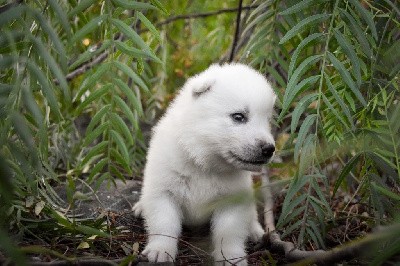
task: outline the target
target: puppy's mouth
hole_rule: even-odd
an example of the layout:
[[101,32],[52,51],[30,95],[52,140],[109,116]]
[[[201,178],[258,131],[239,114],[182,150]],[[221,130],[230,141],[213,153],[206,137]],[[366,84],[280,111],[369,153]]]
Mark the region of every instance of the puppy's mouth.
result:
[[252,160],[245,159],[236,154],[232,152],[229,152],[230,156],[235,160],[239,162],[247,165],[251,165],[260,167],[261,165],[265,164],[270,160],[268,159],[262,159],[256,160],[258,159]]

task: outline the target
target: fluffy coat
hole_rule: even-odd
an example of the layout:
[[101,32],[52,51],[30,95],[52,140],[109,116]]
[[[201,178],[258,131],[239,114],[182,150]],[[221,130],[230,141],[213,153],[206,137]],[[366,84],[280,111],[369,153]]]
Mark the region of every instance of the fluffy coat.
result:
[[[247,238],[259,239],[264,232],[257,219],[257,214],[253,196],[251,172],[260,170],[262,165],[269,161],[274,151],[274,140],[271,133],[270,122],[276,97],[269,83],[261,74],[247,66],[240,64],[227,64],[222,66],[213,65],[203,72],[189,79],[154,129],[148,153],[141,199],[133,208],[136,215],[143,215],[149,235],[148,243],[143,252],[151,262],[173,261],[177,253],[177,242],[181,232],[182,224],[197,225],[211,221],[212,236],[214,247],[213,256],[217,262],[224,264],[224,260],[246,266],[246,260],[240,259],[245,256],[245,243]],[[242,200],[233,200],[239,194]]]

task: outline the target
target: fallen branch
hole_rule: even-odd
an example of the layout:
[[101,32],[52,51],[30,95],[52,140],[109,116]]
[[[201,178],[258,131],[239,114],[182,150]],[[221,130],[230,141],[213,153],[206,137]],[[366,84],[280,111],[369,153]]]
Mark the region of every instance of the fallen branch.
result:
[[263,168],[262,177],[264,201],[264,215],[266,235],[264,240],[270,244],[272,250],[283,253],[288,261],[297,261],[296,265],[310,265],[314,264],[323,265],[331,265],[338,262],[356,258],[360,256],[370,245],[384,240],[387,241],[391,238],[396,239],[396,236],[400,235],[400,224],[396,224],[382,228],[377,232],[369,235],[361,239],[355,240],[341,246],[328,251],[320,250],[308,251],[298,250],[292,242],[290,242],[281,240],[280,236],[276,230],[275,226],[273,210],[274,202],[267,170]]

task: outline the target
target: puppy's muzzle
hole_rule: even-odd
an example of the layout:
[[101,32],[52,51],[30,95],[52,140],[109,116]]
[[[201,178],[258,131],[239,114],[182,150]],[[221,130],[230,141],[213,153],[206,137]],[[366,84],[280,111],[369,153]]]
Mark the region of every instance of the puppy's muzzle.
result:
[[261,152],[261,156],[263,160],[268,161],[273,155],[275,151],[275,146],[272,144],[266,143],[262,143],[260,146]]

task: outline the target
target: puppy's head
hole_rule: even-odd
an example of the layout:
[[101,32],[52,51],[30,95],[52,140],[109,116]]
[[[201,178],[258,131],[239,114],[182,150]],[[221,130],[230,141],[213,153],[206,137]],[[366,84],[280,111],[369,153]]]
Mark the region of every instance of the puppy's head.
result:
[[183,115],[185,135],[181,137],[181,142],[192,157],[198,164],[213,167],[220,167],[224,164],[235,168],[252,171],[259,171],[262,165],[268,162],[274,154],[275,144],[271,131],[270,122],[276,97],[270,85],[262,75],[249,67],[241,64],[220,65],[213,65],[202,73],[189,79],[184,88],[188,101]]

